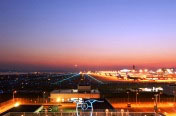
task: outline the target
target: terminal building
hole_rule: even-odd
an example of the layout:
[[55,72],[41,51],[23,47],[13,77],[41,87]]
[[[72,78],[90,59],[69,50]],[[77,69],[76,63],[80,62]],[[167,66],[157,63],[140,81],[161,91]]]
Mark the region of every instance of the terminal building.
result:
[[50,93],[50,101],[53,102],[69,102],[73,100],[74,99],[96,99],[100,98],[100,91],[99,93],[98,89],[91,89],[91,86],[81,86],[79,84],[77,89],[67,89],[55,90]]

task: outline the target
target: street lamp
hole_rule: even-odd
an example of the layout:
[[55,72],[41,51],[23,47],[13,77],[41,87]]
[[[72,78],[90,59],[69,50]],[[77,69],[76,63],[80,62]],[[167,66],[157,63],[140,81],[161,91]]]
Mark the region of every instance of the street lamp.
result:
[[159,104],[161,100],[160,101],[160,96],[162,93],[163,92],[159,92]]
[[137,98],[139,93],[136,91],[136,105],[137,103]]
[[43,103],[45,100],[44,101],[45,96],[45,90],[43,93]]
[[128,104],[129,102],[129,91],[126,92],[128,96]]
[[129,91],[125,92],[128,94],[128,100],[127,107],[131,107],[131,104],[129,102]]
[[13,91],[13,100],[14,102],[15,94],[16,92],[17,94],[17,91]]
[[176,100],[176,90],[173,91],[174,99],[174,104]]
[[154,109],[155,107],[155,112],[158,112],[157,101],[158,103],[158,94],[155,94],[155,105]]

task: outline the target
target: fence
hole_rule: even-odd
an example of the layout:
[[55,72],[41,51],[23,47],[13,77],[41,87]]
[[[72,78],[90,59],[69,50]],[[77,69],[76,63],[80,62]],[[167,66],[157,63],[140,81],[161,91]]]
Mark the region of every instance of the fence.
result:
[[[115,103],[118,102],[128,102],[128,99],[126,98],[109,98],[108,101],[111,102]],[[153,102],[154,101],[154,97],[153,99],[151,98],[137,98],[137,102]],[[175,102],[174,98],[158,98],[158,102]],[[129,102],[136,102],[136,98],[129,98]]]
[[[25,103],[42,103],[40,104],[45,103],[51,103],[49,98],[16,98],[15,97],[14,102],[21,102],[22,104]],[[112,103],[119,102],[128,102],[128,99],[126,98],[110,98],[106,99],[110,102],[114,102]],[[158,102],[175,102],[174,98],[160,98],[159,97]],[[152,102],[155,100],[151,98],[139,98],[138,97],[137,102]],[[0,107],[11,103],[14,101],[12,100],[7,101],[2,103],[0,103]],[[129,102],[136,102],[136,98],[129,98]],[[53,101],[52,103],[54,103]]]
[[[93,112],[91,115],[90,112],[81,112],[80,111],[79,116],[165,116],[161,114],[157,114],[153,112],[143,113],[145,112]],[[2,116],[77,116],[77,114],[75,113],[63,113],[65,112],[61,113],[63,112],[57,113],[39,113],[23,112],[17,112],[19,113],[13,112],[9,112],[11,113],[8,113]]]

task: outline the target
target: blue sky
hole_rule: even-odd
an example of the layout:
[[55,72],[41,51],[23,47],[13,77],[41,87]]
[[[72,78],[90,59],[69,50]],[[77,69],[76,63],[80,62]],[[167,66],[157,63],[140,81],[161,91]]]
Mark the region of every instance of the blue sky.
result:
[[18,68],[18,66],[35,68],[36,64],[39,67],[60,67],[62,68],[71,67],[77,64],[80,66],[88,67],[99,66],[109,67],[114,66],[130,66],[134,64],[141,66],[152,67],[154,66],[159,67],[174,67],[176,64],[175,56],[176,57],[175,49],[176,37],[176,1],[174,0],[51,0],[53,1],[47,0],[0,0],[0,50],[1,56],[0,63],[7,69],[13,67]]

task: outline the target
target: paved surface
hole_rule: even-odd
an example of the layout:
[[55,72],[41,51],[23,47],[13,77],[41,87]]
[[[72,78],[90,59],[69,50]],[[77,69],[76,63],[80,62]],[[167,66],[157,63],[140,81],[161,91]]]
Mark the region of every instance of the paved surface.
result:
[[[117,109],[121,109],[128,110],[130,112],[154,112],[154,103],[152,102],[140,102],[136,104],[135,102],[131,102],[131,108],[127,108],[127,102],[120,103],[116,102],[112,102],[111,100],[108,101],[111,103],[113,107]],[[18,101],[13,102],[13,100],[10,100],[3,105],[1,103],[0,109],[0,113],[4,112],[10,109],[18,102],[19,104],[28,105],[54,105],[58,104],[56,105],[61,105],[61,109],[71,108],[75,108],[76,106],[76,104],[72,103],[43,103],[45,104],[39,103],[33,103]],[[166,115],[167,116],[176,116],[176,104],[175,104],[172,102],[163,102],[158,104],[158,108],[159,112],[160,112]]]
[[98,74],[93,73],[91,74],[90,75],[98,80],[106,83],[107,82],[138,82],[145,83],[143,82],[157,83],[175,83],[176,81],[176,80],[135,80],[135,81],[131,79],[132,80],[125,80],[121,78],[113,76],[98,75]]
[[[122,103],[114,102],[109,101],[112,105],[114,108],[119,109],[123,109],[127,110],[128,109],[130,113],[131,112],[154,112],[154,103],[152,102],[141,102],[136,104],[135,102],[131,103],[131,107],[132,108],[127,108],[127,101],[126,103]],[[176,116],[176,104],[175,104],[172,102],[162,102],[164,103],[159,103],[158,106],[158,111],[166,115],[167,116]]]

